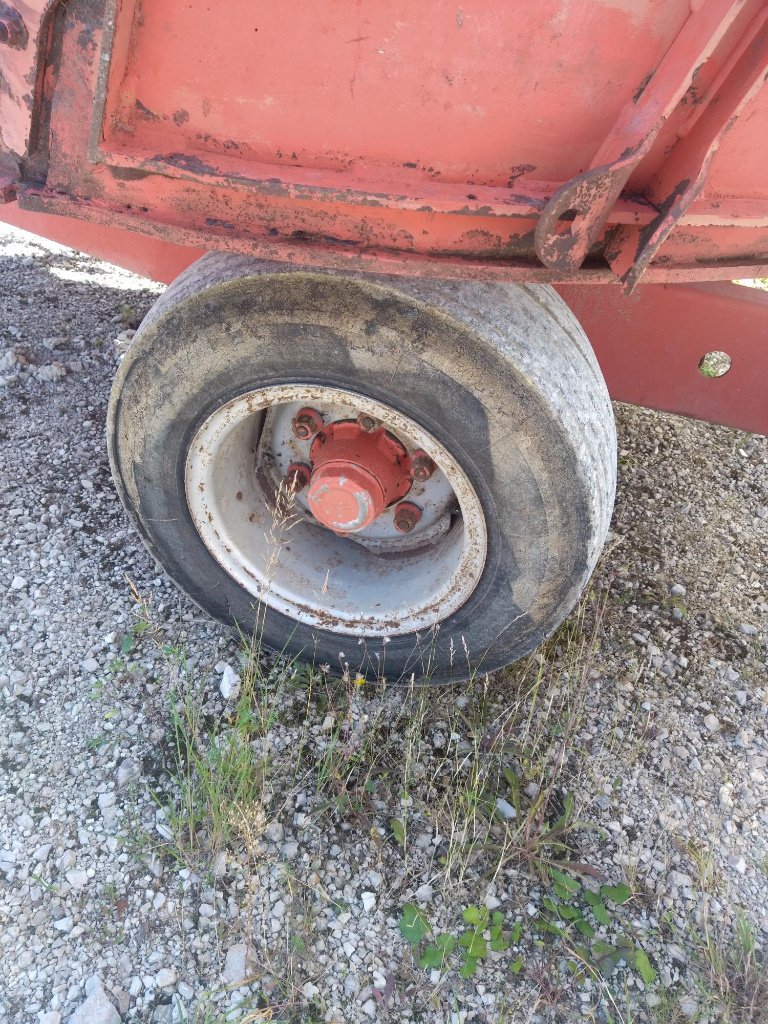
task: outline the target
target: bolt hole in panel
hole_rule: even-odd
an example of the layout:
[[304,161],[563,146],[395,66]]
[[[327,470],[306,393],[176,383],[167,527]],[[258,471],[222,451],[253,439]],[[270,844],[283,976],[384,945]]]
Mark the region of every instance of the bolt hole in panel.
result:
[[723,376],[730,371],[732,363],[731,357],[725,352],[720,350],[716,350],[707,353],[699,360],[698,365],[699,372],[706,378],[718,378]]
[[768,435],[768,399],[765,392],[768,379],[768,292],[758,288],[714,282],[704,285],[690,284],[685,286],[641,285],[631,297],[624,296],[619,289],[564,285],[557,288],[588,332],[613,399],[684,414]]

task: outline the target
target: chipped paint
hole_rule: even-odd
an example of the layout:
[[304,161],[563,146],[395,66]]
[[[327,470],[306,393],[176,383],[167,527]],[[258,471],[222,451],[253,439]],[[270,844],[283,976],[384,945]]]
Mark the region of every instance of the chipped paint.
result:
[[[201,12],[183,45],[202,62],[194,88],[165,72],[166,62],[143,58],[178,44],[164,32],[179,12],[166,0],[144,6],[131,0],[69,0],[53,26],[53,4],[28,0],[30,42],[21,74],[19,52],[0,48],[0,116],[4,145],[27,132],[13,164],[2,163],[5,199],[18,195],[21,205],[137,230],[171,242],[257,253],[319,264],[385,268],[397,273],[535,280],[603,280],[612,276],[605,259],[630,251],[639,261],[638,233],[647,241],[666,199],[641,172],[660,164],[664,122],[697,126],[679,117],[703,117],[721,101],[753,16],[762,6],[755,0],[708,0],[689,16],[678,35],[654,44],[652,5],[606,4],[594,40],[596,65],[609,75],[618,25],[631,32],[637,49],[648,53],[625,88],[625,106],[587,171],[553,180],[546,168],[567,163],[555,133],[543,151],[539,129],[518,136],[491,115],[494,91],[519,95],[510,114],[524,109],[529,124],[545,126],[559,114],[551,96],[539,102],[544,85],[538,62],[568,73],[568,39],[553,32],[499,75],[472,48],[473,33],[485,31],[474,18],[448,38],[440,36],[441,59],[433,80],[421,68],[387,64],[386,81],[362,60],[356,70],[355,104],[383,102],[408,85],[413,117],[436,101],[432,120],[415,136],[404,112],[397,138],[390,131],[385,152],[377,123],[353,150],[335,138],[312,148],[312,116],[286,102],[298,82],[287,61],[266,90],[253,97],[239,84],[237,65],[226,69],[229,85],[221,86],[221,65],[207,51],[209,13]],[[674,232],[660,251],[643,246],[643,269],[653,280],[724,275],[728,261],[737,258],[754,276],[764,272],[768,197],[762,195],[762,166],[755,162],[756,187],[724,201],[699,182],[696,195],[674,204]],[[259,119],[274,116],[291,131],[260,150],[249,103],[259,104]],[[391,47],[376,47],[376,30],[346,33],[341,41],[394,61]],[[467,98],[465,63],[485,74],[486,94]],[[585,136],[601,113],[605,83],[583,111]],[[408,33],[433,35],[435,27],[428,14],[411,15]],[[489,8],[488,22],[498,36],[510,13],[502,4]],[[440,156],[447,124],[458,146],[453,165]],[[562,6],[562,28],[573,27],[578,4]],[[314,49],[304,53],[303,75],[311,82]],[[347,98],[340,96],[339,131],[346,130]],[[695,76],[698,106],[684,104]],[[476,128],[465,111],[486,109]],[[518,26],[525,32],[527,19],[518,12]],[[25,179],[16,184],[21,157]],[[627,280],[627,266],[612,272]],[[747,120],[736,131],[750,132]]]

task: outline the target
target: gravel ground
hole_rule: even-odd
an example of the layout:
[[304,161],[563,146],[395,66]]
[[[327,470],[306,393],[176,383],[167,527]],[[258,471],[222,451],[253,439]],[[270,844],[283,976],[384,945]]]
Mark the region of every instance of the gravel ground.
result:
[[768,939],[768,549],[768,439],[618,405],[620,483],[612,537],[582,607],[534,659],[497,676],[443,692],[392,693],[250,654],[182,597],[152,563],[128,525],[111,484],[103,437],[109,384],[122,350],[159,289],[131,275],[9,229],[0,229],[0,932],[4,978],[0,988],[0,1021],[48,1024],[235,1020],[473,1022],[576,1020],[643,1022],[765,1020],[768,991],[763,955]]

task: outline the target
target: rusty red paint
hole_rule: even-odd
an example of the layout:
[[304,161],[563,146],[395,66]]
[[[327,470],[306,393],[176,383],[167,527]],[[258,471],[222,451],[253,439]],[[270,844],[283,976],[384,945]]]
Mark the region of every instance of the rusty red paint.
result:
[[47,238],[60,244],[84,251],[156,281],[169,283],[206,251],[203,247],[193,248],[176,244],[151,236],[127,230],[123,227],[22,209],[17,203],[0,206],[0,221]]
[[594,157],[590,168],[560,188],[547,205],[536,227],[536,251],[542,262],[556,270],[571,273],[580,267],[608,220],[610,212],[632,173],[649,152],[665,123],[686,94],[698,70],[711,56],[743,9],[743,0],[705,0],[686,21],[658,66],[622,110],[617,121]]
[[420,449],[413,452],[411,456],[411,470],[413,479],[419,482],[424,482],[432,477],[435,471],[436,467],[434,463],[427,453]]
[[[234,0],[226,24],[216,10],[193,11],[167,0],[147,4],[71,1],[60,9],[52,39],[38,48],[51,62],[26,71],[51,93],[50,124],[45,103],[34,100],[39,134],[54,139],[49,161],[38,161],[35,179],[21,181],[18,200],[25,208],[129,227],[175,243],[269,255],[315,264],[368,266],[400,272],[532,280],[606,280],[603,227],[614,244],[621,227],[637,232],[654,221],[659,209],[643,195],[668,140],[723,91],[710,80],[724,77],[750,19],[763,7],[761,0],[706,0],[691,14],[687,0],[661,0],[624,10],[607,3],[565,5],[549,0],[524,13],[498,1],[482,17],[468,16],[460,36],[437,2],[414,6],[402,0],[362,13],[350,2],[349,19],[363,18],[369,30],[347,36],[349,21],[317,4],[293,20],[285,6],[267,10]],[[759,158],[744,141],[768,130],[768,102],[752,100],[732,134],[739,159],[725,160],[722,146],[710,172],[718,179],[737,173],[742,186],[708,192],[706,185],[677,222],[687,233],[673,258],[668,244],[649,266],[650,280],[724,276],[732,256],[758,273],[768,259],[768,202]],[[578,181],[579,204],[589,206],[591,250],[580,267],[543,266],[534,249],[534,232],[558,225],[580,234],[582,213],[564,222],[565,180],[577,181],[580,166],[607,159],[610,175]],[[32,39],[53,28],[52,5],[28,0]],[[17,112],[0,96],[0,115],[11,122],[9,151],[23,155]],[[352,57],[346,39],[359,39],[360,56]],[[428,49],[444,67],[420,59]],[[17,103],[22,94],[18,80],[11,85]]]
[[768,72],[768,7],[758,13],[740,41],[736,58],[729,63],[727,76],[723,75],[712,101],[686,123],[686,132],[669,153],[660,171],[647,188],[646,195],[657,205],[659,213],[651,224],[641,229],[625,226],[617,228],[606,249],[606,257],[630,294],[670,233],[706,183],[711,165],[727,133],[733,129],[741,112],[762,87]]
[[[249,254],[258,258],[284,261],[296,265],[383,272],[396,275],[467,279],[547,282],[568,280],[601,285],[616,280],[608,265],[583,266],[575,275],[563,275],[524,260],[501,262],[453,256],[436,257],[352,246],[336,247],[314,243],[310,240],[250,239],[218,235],[188,227],[169,228],[129,213],[111,213],[109,226],[102,223],[100,211],[79,203],[74,210],[69,200],[53,199],[44,203],[31,202],[28,193],[25,203],[37,207],[33,210],[19,208],[18,203],[0,208],[0,219],[114,262],[159,281],[169,282],[196,258],[211,249]],[[768,253],[768,231],[753,227],[732,233],[723,228],[714,248],[710,238],[697,230],[678,246],[674,233],[665,246],[665,253],[673,252],[673,257],[648,268],[644,276],[645,283],[720,280],[754,277],[763,266],[744,256],[744,246],[752,245],[758,252]],[[702,253],[702,263],[694,259],[694,252]]]

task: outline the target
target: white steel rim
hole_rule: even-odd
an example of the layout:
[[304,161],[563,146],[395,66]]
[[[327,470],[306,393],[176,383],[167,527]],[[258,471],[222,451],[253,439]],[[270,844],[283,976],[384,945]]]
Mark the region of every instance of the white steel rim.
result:
[[[256,389],[230,401],[211,414],[197,431],[188,451],[185,470],[186,497],[192,520],[206,547],[223,569],[259,602],[303,624],[357,637],[392,637],[437,626],[465,603],[480,581],[487,554],[487,529],[481,503],[468,477],[454,457],[413,419],[374,399],[348,390],[317,385],[287,384]],[[438,509],[405,538],[392,538],[384,514],[367,537],[340,536],[311,520],[298,497],[273,487],[287,458],[296,458],[295,442],[270,434],[267,425],[289,421],[283,406],[344,410],[373,417],[410,449],[425,450],[438,468],[431,486],[414,484],[406,499],[439,504],[450,491],[451,510],[441,517]],[[262,451],[261,440],[267,433],[276,451]]]

